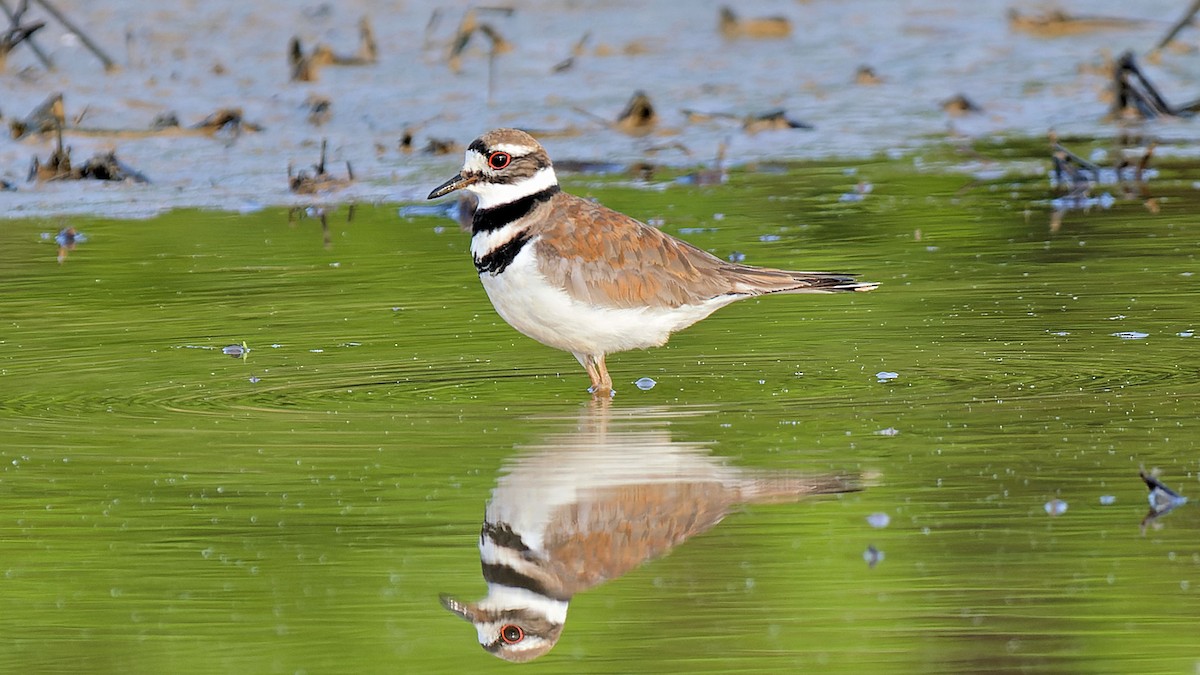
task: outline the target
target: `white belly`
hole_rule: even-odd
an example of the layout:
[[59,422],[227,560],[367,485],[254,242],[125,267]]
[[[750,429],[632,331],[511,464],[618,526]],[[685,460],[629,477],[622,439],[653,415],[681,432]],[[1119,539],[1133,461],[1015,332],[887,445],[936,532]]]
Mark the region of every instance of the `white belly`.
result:
[[647,308],[627,309],[601,308],[577,301],[560,288],[550,284],[538,269],[532,243],[522,249],[510,265],[498,276],[485,273],[480,276],[484,288],[500,316],[520,332],[546,345],[576,354],[600,355],[632,349],[660,346],[668,340],[670,334],[702,319],[720,307],[733,301],[734,297],[715,299],[703,305],[692,305],[675,308]]

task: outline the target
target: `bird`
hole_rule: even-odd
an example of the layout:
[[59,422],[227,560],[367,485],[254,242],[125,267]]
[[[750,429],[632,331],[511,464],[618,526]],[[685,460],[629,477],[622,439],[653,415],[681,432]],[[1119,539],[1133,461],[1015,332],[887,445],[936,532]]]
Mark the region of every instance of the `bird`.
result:
[[548,346],[572,353],[588,373],[594,397],[614,395],[605,359],[609,353],[664,345],[672,333],[687,327],[736,300],[772,293],[822,293],[875,290],[877,283],[855,281],[854,275],[760,268],[724,260],[627,215],[561,190],[548,152],[534,137],[519,129],[501,128],[486,132],[468,145],[462,170],[430,192],[430,200],[464,189],[477,197],[470,248],[480,280],[497,313],[516,330]]
[[665,428],[655,425],[656,412],[639,410],[621,427],[609,431],[606,416],[587,417],[575,432],[551,435],[507,460],[488,502],[478,541],[483,576],[487,584],[487,597],[477,602],[466,602],[444,593],[439,598],[444,608],[475,625],[479,644],[488,652],[507,661],[526,662],[548,653],[561,638],[570,602],[575,595],[623,575],[647,561],[662,557],[691,537],[711,529],[740,504],[794,503],[808,496],[849,492],[861,489],[855,476],[744,469],[729,464],[702,444],[673,441]]

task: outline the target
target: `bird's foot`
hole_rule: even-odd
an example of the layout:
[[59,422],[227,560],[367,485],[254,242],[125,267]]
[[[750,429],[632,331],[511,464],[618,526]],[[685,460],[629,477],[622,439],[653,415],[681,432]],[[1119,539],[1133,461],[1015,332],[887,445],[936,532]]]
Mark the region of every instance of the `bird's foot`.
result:
[[611,399],[615,397],[616,391],[612,387],[590,386],[587,391],[592,394],[594,399]]

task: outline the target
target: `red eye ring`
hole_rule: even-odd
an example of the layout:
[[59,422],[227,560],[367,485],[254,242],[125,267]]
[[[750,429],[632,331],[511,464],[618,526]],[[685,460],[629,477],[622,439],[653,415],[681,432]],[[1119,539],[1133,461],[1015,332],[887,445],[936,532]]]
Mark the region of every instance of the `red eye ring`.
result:
[[514,624],[506,624],[500,628],[500,636],[503,642],[507,644],[515,644],[521,641],[524,637],[524,632],[520,627]]
[[503,169],[509,165],[512,158],[510,154],[502,151],[497,151],[491,153],[488,157],[488,163],[489,167],[495,170],[499,170]]

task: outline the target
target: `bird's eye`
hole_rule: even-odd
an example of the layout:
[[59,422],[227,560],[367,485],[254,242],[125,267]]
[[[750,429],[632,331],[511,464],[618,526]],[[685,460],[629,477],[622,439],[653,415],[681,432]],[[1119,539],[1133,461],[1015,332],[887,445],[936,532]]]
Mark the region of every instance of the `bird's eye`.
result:
[[488,157],[488,163],[490,167],[495,170],[503,169],[509,165],[511,161],[511,155],[505,152],[498,151],[491,153]]
[[521,641],[524,636],[523,630],[519,626],[512,624],[507,624],[502,627],[500,633],[501,639],[507,644],[515,644]]

